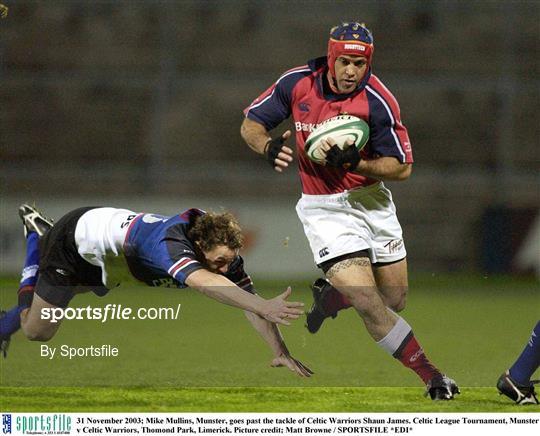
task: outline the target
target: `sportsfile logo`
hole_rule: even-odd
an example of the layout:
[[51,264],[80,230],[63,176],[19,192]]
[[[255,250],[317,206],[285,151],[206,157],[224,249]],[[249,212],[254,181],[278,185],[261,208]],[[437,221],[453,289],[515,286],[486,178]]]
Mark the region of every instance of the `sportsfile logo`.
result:
[[352,50],[365,51],[366,49],[363,45],[353,44],[345,44],[344,47],[345,50]]
[[2,414],[2,434],[11,434],[12,430],[12,424],[11,426],[12,419],[11,414]]
[[[72,420],[70,416],[63,414],[37,415],[26,415],[16,416],[14,424],[15,431],[21,434],[69,434],[72,427]],[[3,434],[11,434],[12,430],[11,414],[2,414],[2,428]]]
[[179,303],[176,308],[172,307],[140,307],[135,310],[129,307],[126,307],[121,304],[113,304],[109,303],[104,307],[91,307],[91,306],[71,308],[62,308],[58,307],[48,308],[42,308],[40,316],[42,320],[50,320],[51,323],[56,323],[62,319],[73,320],[96,320],[104,323],[110,320],[177,320],[180,312],[181,304]]

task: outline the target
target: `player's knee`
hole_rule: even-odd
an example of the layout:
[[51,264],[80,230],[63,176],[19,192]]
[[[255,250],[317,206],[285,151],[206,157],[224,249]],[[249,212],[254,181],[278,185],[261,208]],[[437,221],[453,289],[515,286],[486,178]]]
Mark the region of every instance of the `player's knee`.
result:
[[405,294],[400,295],[389,302],[388,307],[394,311],[395,312],[400,312],[404,309],[407,304],[407,293],[403,293]]
[[25,334],[27,335],[26,336],[30,341],[45,342],[49,341],[52,337],[54,335],[47,334],[40,332],[29,332]]
[[51,331],[41,330],[33,328],[22,328],[23,332],[27,338],[31,341],[46,342],[50,340],[54,335],[55,332]]
[[385,295],[383,299],[387,307],[391,309],[396,312],[399,312],[405,309],[407,300],[408,289],[403,287],[400,291],[389,296]]
[[400,312],[404,310],[406,306],[406,295],[401,298],[391,302],[388,306],[389,307],[395,312]]

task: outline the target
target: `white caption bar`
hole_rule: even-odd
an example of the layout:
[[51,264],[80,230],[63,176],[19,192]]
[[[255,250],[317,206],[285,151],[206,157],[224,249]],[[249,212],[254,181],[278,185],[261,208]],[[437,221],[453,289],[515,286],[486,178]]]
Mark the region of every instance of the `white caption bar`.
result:
[[532,413],[493,413],[463,414],[359,413],[350,414],[338,413],[313,414],[309,413],[274,414],[264,413],[143,413],[139,414],[127,413],[50,413],[46,414],[34,413],[3,413],[0,434],[20,435],[31,434],[81,435],[116,434],[121,435],[190,434],[207,435],[225,434],[238,435],[360,435],[366,434],[377,435],[412,435],[416,436],[477,435],[506,436],[514,432],[518,434],[536,434],[540,425],[540,412],[531,410]]

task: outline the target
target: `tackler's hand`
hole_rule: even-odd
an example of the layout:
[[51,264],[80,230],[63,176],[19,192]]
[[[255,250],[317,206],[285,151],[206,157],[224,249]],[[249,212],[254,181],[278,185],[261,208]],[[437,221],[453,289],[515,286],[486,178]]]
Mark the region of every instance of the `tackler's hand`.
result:
[[287,355],[283,354],[274,358],[271,363],[271,367],[287,367],[287,368],[301,377],[310,377],[314,374],[312,370],[306,366],[301,362],[293,357],[287,354]]
[[269,140],[265,146],[264,153],[267,160],[277,172],[281,172],[288,167],[289,163],[293,162],[293,150],[284,144],[287,139],[291,136],[291,131],[288,130],[279,137]]
[[302,307],[305,305],[300,302],[291,302],[286,300],[292,292],[289,286],[286,291],[274,298],[266,301],[263,309],[260,315],[267,320],[274,323],[286,325],[290,325],[289,319],[290,320],[298,319],[303,313]]

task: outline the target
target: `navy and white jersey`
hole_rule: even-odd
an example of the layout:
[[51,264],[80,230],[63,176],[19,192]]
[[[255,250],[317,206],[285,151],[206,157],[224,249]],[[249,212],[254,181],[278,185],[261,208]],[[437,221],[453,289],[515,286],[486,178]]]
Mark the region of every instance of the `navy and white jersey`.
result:
[[[116,270],[120,259],[124,258],[130,273],[136,279],[150,286],[160,286],[186,288],[186,278],[195,271],[205,268],[203,261],[195,249],[194,243],[188,238],[188,233],[196,217],[203,215],[205,212],[199,209],[190,209],[178,215],[170,216],[148,213],[138,213],[123,209],[105,208],[96,208],[87,212],[78,220],[75,237],[79,254],[89,262],[103,269],[103,283],[110,288],[119,284],[122,280],[117,279],[121,274],[112,275],[112,269]],[[244,263],[241,256],[237,256],[224,276],[246,291],[254,293],[253,283],[244,270]]]

